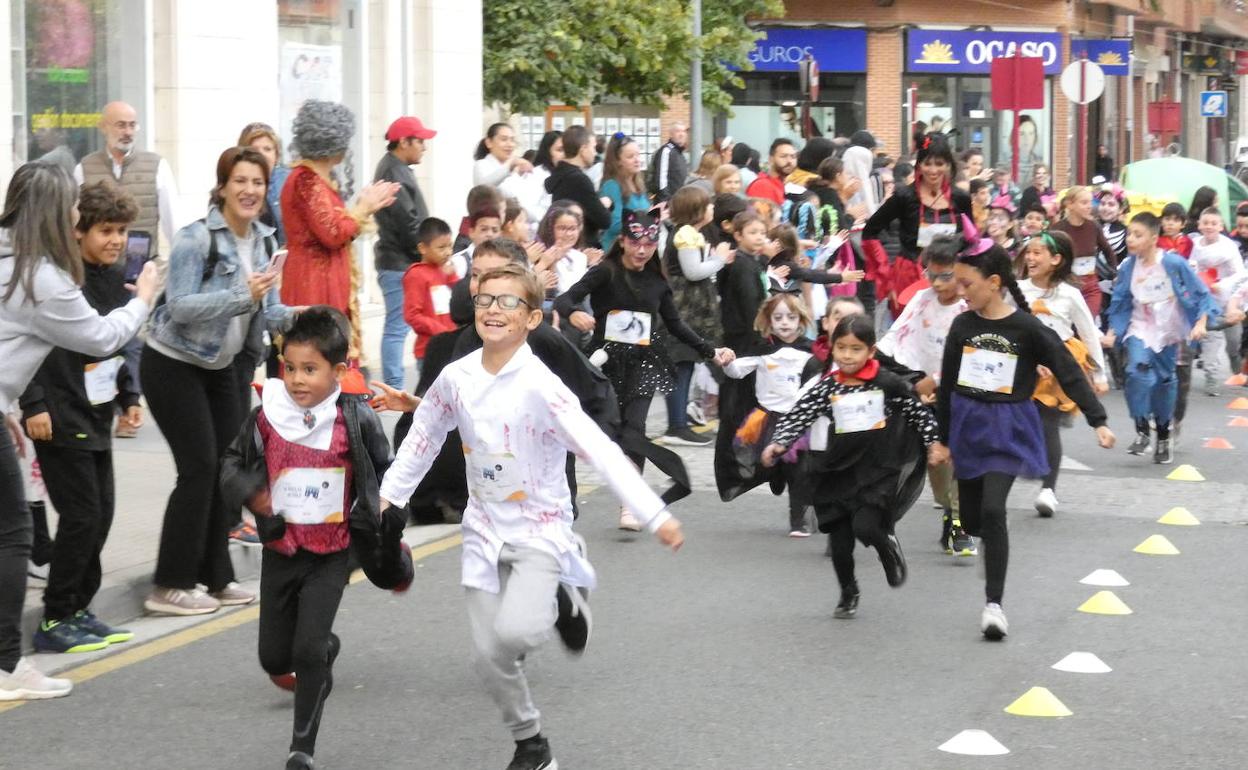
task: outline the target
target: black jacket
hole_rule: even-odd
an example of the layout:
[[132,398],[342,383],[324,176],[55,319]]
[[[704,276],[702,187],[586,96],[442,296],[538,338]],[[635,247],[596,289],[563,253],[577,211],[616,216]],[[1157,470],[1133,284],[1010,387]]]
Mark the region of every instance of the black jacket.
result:
[[669,139],[653,156],[647,176],[647,186],[656,203],[669,200],[679,188],[684,185],[689,175],[689,167],[682,148]]
[[[412,573],[411,555],[401,548],[402,535],[406,520],[406,509],[392,507],[381,513],[379,490],[380,481],[394,458],[379,420],[366,401],[357,396],[343,394],[338,401],[346,426],[352,465],[352,499],[348,519],[351,535],[351,549],[370,581],[380,588],[391,589],[411,581]],[[220,481],[221,494],[228,509],[238,511],[253,494],[268,486],[268,473],[263,445],[257,426],[258,407],[251,411],[234,442],[227,449],[221,462]],[[282,538],[286,523],[280,515],[256,516],[257,529],[262,541],[268,542]]]
[[599,244],[601,232],[611,225],[611,213],[602,203],[594,189],[591,181],[582,169],[563,160],[556,167],[545,183],[545,187],[552,197],[552,201],[569,200],[576,202],[584,213],[584,228],[586,241],[592,245]]
[[721,269],[716,278],[721,300],[720,308],[724,345],[734,350],[748,350],[757,347],[762,340],[753,327],[759,308],[767,297],[763,282],[765,270],[762,260],[767,259],[740,252],[731,264]]
[[[113,357],[98,358],[60,348],[53,348],[19,399],[23,420],[48,412],[52,421],[52,446],[93,451],[108,451],[111,447],[112,423],[116,407],[126,409],[139,404],[140,398],[135,375],[123,361],[118,371],[116,382],[118,393],[114,400],[93,406],[87,395],[85,377],[86,367]],[[103,316],[128,303],[132,295],[125,287],[123,274],[108,266],[85,264],[83,293],[90,305]]]
[[[917,244],[919,225],[920,196],[915,187],[911,185],[898,187],[893,195],[886,199],[866,223],[862,232],[862,240],[881,240],[881,233],[895,220],[899,226],[900,256],[917,262],[921,251]],[[953,188],[951,192],[953,210],[959,215],[964,215],[973,220],[971,199],[967,193],[958,188]],[[961,216],[955,218],[956,231],[961,232]]]
[[398,182],[401,186],[393,204],[376,212],[374,216],[378,227],[378,237],[374,250],[376,269],[404,271],[420,259],[417,250],[417,235],[420,225],[429,215],[428,209],[411,168],[391,152],[387,152],[378,163],[373,181]]

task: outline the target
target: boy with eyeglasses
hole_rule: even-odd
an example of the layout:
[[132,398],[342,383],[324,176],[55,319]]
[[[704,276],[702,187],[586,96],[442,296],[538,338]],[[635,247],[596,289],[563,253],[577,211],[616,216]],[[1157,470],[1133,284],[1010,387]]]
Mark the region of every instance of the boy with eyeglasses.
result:
[[430,468],[448,432],[458,427],[466,464],[469,498],[463,517],[462,583],[466,588],[475,667],[517,743],[510,770],[553,770],[557,765],[541,727],[524,672],[524,659],[556,629],[571,652],[583,652],[592,624],[585,596],[595,583],[594,570],[586,558],[584,541],[573,532],[572,503],[564,471],[567,451],[590,463],[660,542],[676,551],[684,541],[680,526],[621,451],[582,410],[574,394],[532,353],[526,337],[541,324],[543,288],[535,274],[523,266],[508,264],[481,275],[473,301],[476,329],[484,347],[448,364],[417,406],[410,430],[381,486],[382,507],[403,505]]
[[[926,375],[914,388],[928,402],[939,383],[945,340],[954,319],[967,309],[952,273],[962,244],[956,236],[937,236],[922,254],[930,287],[917,292],[877,346],[877,351],[893,358],[897,363]],[[948,554],[959,556],[974,556],[977,552],[974,539],[964,531],[960,522],[957,486],[953,481],[952,462],[937,466],[928,466],[928,474],[934,497],[943,510],[940,544]]]

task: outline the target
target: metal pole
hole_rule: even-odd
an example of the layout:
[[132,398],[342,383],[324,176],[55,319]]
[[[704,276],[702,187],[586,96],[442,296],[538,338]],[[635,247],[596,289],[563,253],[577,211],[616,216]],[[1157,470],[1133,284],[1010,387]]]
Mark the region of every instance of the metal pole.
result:
[[695,42],[695,52],[691,62],[689,104],[690,102],[689,145],[691,163],[696,164],[701,154],[702,138],[702,63],[700,51],[700,42],[702,35],[701,0],[691,0],[692,32]]
[[1087,72],[1087,59],[1085,51],[1080,60],[1079,110],[1078,153],[1078,167],[1074,182],[1079,185],[1086,178],[1087,170],[1088,126],[1086,86]]
[[1127,148],[1125,156],[1127,164],[1134,161],[1134,124],[1135,94],[1133,53],[1134,49],[1134,15],[1127,15],[1126,20],[1126,34],[1131,40],[1131,50],[1128,57],[1126,82],[1127,86],[1126,105],[1126,132]]

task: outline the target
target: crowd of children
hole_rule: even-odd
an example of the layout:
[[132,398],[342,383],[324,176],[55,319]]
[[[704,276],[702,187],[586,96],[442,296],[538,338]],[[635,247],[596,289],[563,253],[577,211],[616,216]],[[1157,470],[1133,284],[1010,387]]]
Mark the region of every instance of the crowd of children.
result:
[[[573,653],[585,650],[592,627],[588,597],[596,582],[584,541],[574,531],[575,460],[591,463],[621,501],[619,528],[650,531],[675,551],[684,534],[666,507],[690,486],[678,457],[657,455],[645,436],[653,396],[667,395],[669,444],[715,444],[715,482],[726,501],[761,483],[786,496],[790,538],[824,534],[840,591],[833,617],[855,618],[862,593],[854,559],[855,540],[875,550],[889,586],[903,586],[909,569],[895,528],[928,481],[941,514],[940,549],[984,562],[983,636],[1001,640],[1010,630],[1002,605],[1009,553],[1006,501],[1016,478],[1042,480],[1034,508],[1044,517],[1056,515],[1062,427],[1080,411],[1105,449],[1116,443],[1098,398],[1114,383],[1124,389],[1136,436],[1126,451],[1170,463],[1186,400],[1193,356],[1202,359],[1206,393],[1214,394],[1240,362],[1242,309],[1248,300],[1248,211],[1238,212],[1232,235],[1212,197],[1132,215],[1120,187],[1074,187],[1057,196],[1042,175],[1021,194],[1000,172],[966,180],[943,135],[920,140],[911,179],[868,209],[839,157],[826,158],[802,178],[822,180],[811,190],[764,202],[690,185],[676,190],[663,211],[644,209],[617,183],[605,252],[586,239],[583,202],[552,200],[539,220],[486,184],[473,188],[459,236],[445,220],[425,217],[414,236],[419,259],[403,274],[403,317],[415,334],[416,394],[382,384],[374,399],[342,392],[351,332],[329,307],[304,308],[280,342],[283,363],[222,461],[221,491],[232,507],[251,510],[263,546],[258,657],[276,685],[294,691],[294,721],[286,768],[309,769],[340,643],[332,628],[352,558],[378,587],[402,592],[414,574],[400,531],[431,482],[454,488],[438,502],[463,517],[462,571],[475,667],[517,745],[510,770],[557,768],[525,675],[525,658],[554,631]],[[90,613],[113,506],[110,432],[115,413],[136,426],[144,417],[125,361],[56,348],[21,397],[22,416],[59,519],[36,649],[64,652],[94,650],[132,637]],[[82,293],[100,314],[125,306],[130,297],[115,269],[135,202],[112,186],[84,189],[77,228],[85,269]],[[722,420],[718,434],[688,428],[694,381]],[[674,489],[659,497],[639,477],[646,458],[675,479]],[[407,411],[391,447],[373,410]],[[635,163],[635,145],[617,136],[614,165]]]

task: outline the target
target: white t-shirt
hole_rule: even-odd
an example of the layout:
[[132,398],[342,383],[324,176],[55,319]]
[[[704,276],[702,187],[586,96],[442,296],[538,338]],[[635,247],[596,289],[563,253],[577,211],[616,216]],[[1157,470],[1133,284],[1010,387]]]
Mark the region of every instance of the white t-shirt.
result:
[[881,352],[893,358],[904,366],[931,375],[936,381],[940,379],[945,338],[954,319],[968,308],[965,301],[960,299],[949,305],[943,305],[936,296],[934,289],[928,287],[917,292],[877,346]]
[[1153,351],[1160,352],[1168,346],[1183,341],[1187,325],[1169,277],[1161,260],[1147,267],[1136,260],[1132,275],[1131,291],[1133,296],[1132,313],[1126,336],[1138,338]]
[[1037,286],[1029,279],[1019,280],[1019,286],[1030,306],[1033,314],[1043,323],[1058,334],[1063,343],[1076,335],[1084,343],[1096,368],[1093,377],[1099,383],[1107,383],[1106,368],[1103,351],[1100,342],[1100,331],[1080,290],[1071,284],[1064,281],[1049,289],[1043,289]]

